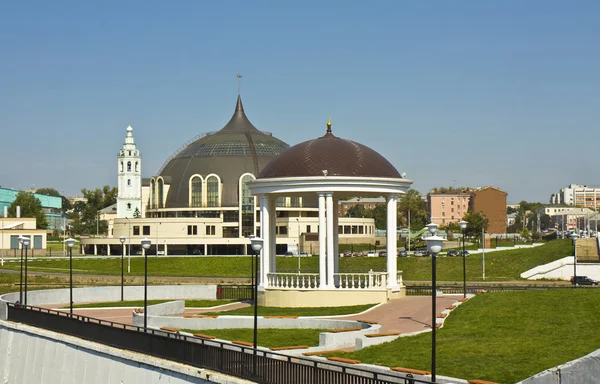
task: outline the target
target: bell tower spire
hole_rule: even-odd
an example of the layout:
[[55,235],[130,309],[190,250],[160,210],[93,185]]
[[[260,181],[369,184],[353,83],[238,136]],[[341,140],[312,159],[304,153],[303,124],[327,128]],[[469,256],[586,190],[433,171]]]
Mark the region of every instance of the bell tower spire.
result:
[[117,218],[126,218],[141,217],[142,210],[141,197],[141,155],[136,146],[133,135],[133,128],[129,124],[126,130],[125,142],[119,152],[118,159],[118,185],[117,208]]

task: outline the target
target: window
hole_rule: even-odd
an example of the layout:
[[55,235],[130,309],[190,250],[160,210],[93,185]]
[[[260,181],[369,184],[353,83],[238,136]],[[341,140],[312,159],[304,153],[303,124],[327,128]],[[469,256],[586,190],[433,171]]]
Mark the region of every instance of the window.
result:
[[309,225],[306,226],[306,231],[307,233],[311,233],[311,226]]
[[287,226],[280,226],[279,229],[279,234],[282,235],[286,235],[288,234],[288,230]]
[[145,236],[149,236],[150,234],[150,226],[143,226],[143,235]]
[[445,215],[445,212],[442,212],[442,217],[446,216]]
[[124,165],[122,160],[120,163],[120,170],[122,173],[124,169]]
[[454,212],[454,208],[451,208],[451,212],[453,213]]
[[127,166],[127,171],[130,172],[131,172],[131,161],[128,161]]
[[217,207],[219,203],[219,179],[215,176],[210,176],[207,180],[207,207]]
[[151,179],[150,198],[150,208],[154,208],[155,206],[155,204],[154,199],[156,195],[155,184],[155,180],[153,179]]
[[128,179],[127,181],[127,185],[130,186],[131,186],[131,179]]
[[138,172],[139,168],[139,162],[136,161],[135,164],[135,172]]
[[164,187],[164,182],[162,178],[161,177],[158,181],[157,204],[158,208],[163,208],[163,203],[164,199],[163,195]]
[[197,226],[195,225],[188,225],[187,229],[188,233],[188,235],[197,235]]
[[206,235],[215,235],[215,226],[213,225],[207,225],[206,228]]
[[140,227],[138,226],[133,226],[133,235],[135,236],[139,236],[140,234]]
[[249,174],[245,174],[240,178],[239,185],[241,212],[241,224],[242,236],[245,237],[254,234],[255,220],[255,197],[251,195],[250,191],[246,183],[253,181],[254,177]]
[[202,181],[201,177],[197,176],[193,176],[191,182],[191,207],[201,207],[202,205]]
[[127,209],[130,210],[131,208],[131,203],[128,203],[127,205]]
[[129,156],[131,156],[132,152],[130,150],[129,152]]

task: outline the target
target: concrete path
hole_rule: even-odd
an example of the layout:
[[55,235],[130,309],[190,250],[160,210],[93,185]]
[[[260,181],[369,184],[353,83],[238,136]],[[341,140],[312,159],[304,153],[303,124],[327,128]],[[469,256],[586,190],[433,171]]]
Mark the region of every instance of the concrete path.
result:
[[[393,332],[408,333],[430,329],[431,319],[431,297],[427,296],[410,296],[402,298],[392,300],[362,315],[355,315],[344,317],[337,317],[334,319],[363,320],[376,322],[381,325],[381,333]],[[438,316],[442,311],[455,302],[462,298],[462,295],[446,295],[436,297],[436,308]]]

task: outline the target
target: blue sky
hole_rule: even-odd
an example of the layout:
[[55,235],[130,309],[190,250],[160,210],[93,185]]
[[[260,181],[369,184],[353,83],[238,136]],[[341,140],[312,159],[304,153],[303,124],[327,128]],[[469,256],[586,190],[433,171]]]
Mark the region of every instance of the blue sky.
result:
[[11,188],[54,187],[67,195],[78,195],[80,189],[116,185],[116,157],[129,123],[133,126],[136,141],[143,154],[143,177],[155,175],[169,155],[199,133],[219,130],[232,115],[237,94],[237,72],[243,75],[242,96],[247,115],[255,125],[292,145],[324,134],[327,117],[331,116],[334,134],[367,145],[384,155],[424,193],[434,186],[496,186],[508,192],[508,201],[547,201],[550,195],[570,183],[599,185],[598,158],[600,99],[600,49],[598,44],[600,1],[458,1],[302,2],[114,1],[92,2],[60,1],[0,2],[0,118],[2,154],[0,185]]

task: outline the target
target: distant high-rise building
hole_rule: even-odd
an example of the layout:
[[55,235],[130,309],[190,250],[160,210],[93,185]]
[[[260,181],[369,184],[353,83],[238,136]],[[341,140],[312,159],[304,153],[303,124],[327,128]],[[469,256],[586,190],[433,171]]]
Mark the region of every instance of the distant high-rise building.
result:
[[558,194],[553,194],[551,197],[551,203],[556,204],[563,204],[572,205],[578,207],[587,207],[596,210],[600,205],[600,187],[589,187],[585,185],[570,184],[569,186],[560,190]]

